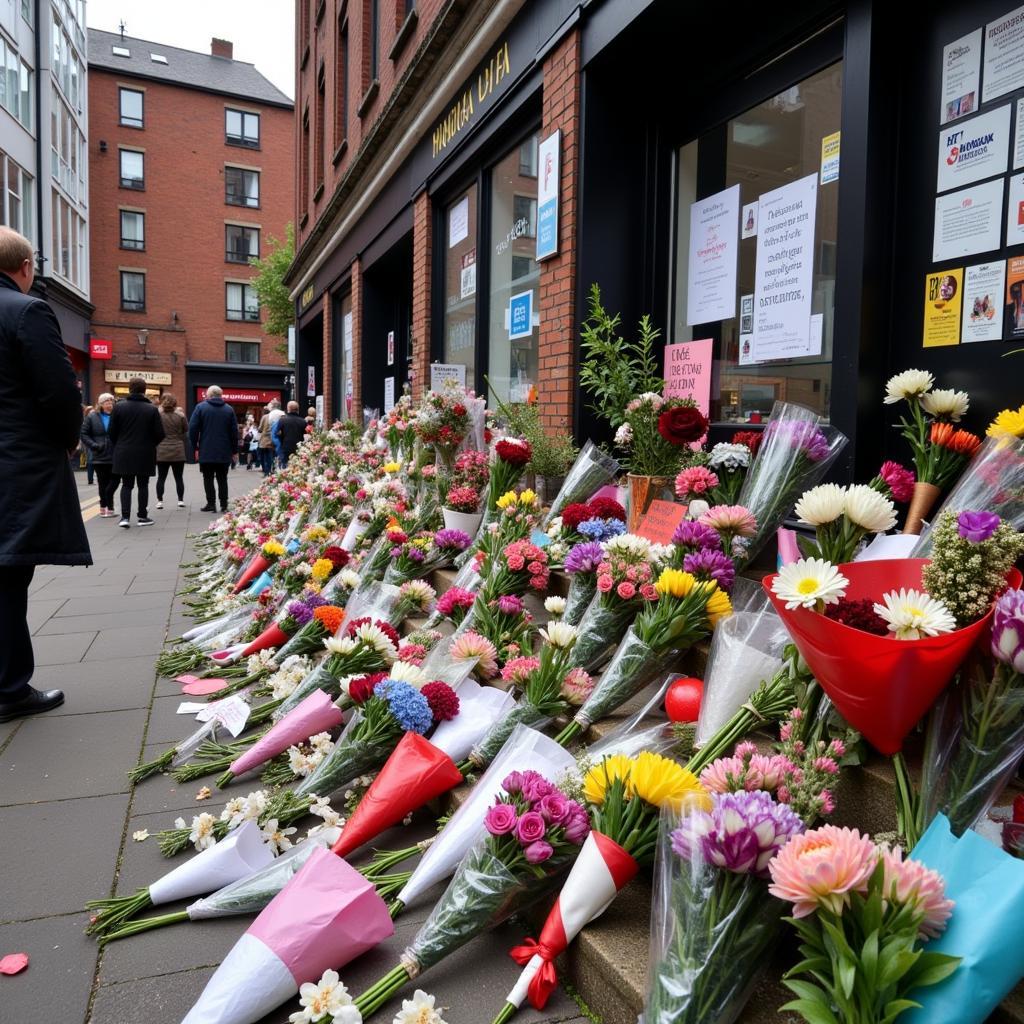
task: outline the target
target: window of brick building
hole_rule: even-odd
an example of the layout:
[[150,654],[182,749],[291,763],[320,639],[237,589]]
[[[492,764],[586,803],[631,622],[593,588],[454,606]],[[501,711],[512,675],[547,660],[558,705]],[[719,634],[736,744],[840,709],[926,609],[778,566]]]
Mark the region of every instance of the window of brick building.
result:
[[300,153],[300,200],[299,207],[301,214],[305,214],[309,205],[309,174],[310,152],[310,122],[308,106],[304,112],[302,124],[302,137]]
[[146,304],[146,277],[143,272],[133,271],[120,271],[120,280],[121,309],[127,311],[144,311]]
[[120,187],[137,190],[144,190],[145,186],[144,171],[144,153],[139,151],[122,149],[119,152],[120,172]]
[[242,225],[226,224],[225,229],[225,262],[248,264],[251,258],[259,258],[259,229]]
[[260,114],[229,108],[225,108],[225,136],[227,144],[252,148],[260,148]]
[[325,129],[326,79],[325,67],[321,64],[317,82],[317,96],[315,132],[316,156],[316,190],[320,191],[324,187],[326,156]]
[[349,77],[349,57],[348,24],[347,18],[339,22],[337,58],[335,62],[335,99],[334,146],[336,151],[347,140],[349,97],[348,87]]
[[363,45],[368,59],[363,62],[368,74],[363,83],[364,93],[379,78],[380,18],[380,5],[379,0],[364,0],[363,15]]
[[260,346],[258,342],[253,342],[233,340],[226,340],[226,362],[258,364],[260,360]]
[[225,202],[229,205],[243,206],[251,208],[258,208],[260,204],[260,172],[236,167],[225,167]]
[[144,127],[144,93],[138,90],[119,88],[120,125],[140,129]]
[[227,282],[226,287],[226,305],[225,318],[230,321],[259,322],[260,316],[259,305],[255,290],[251,285],[240,283]]
[[120,210],[120,247],[124,249],[137,250],[145,250],[145,240],[144,213],[136,211]]
[[475,183],[445,209],[445,299],[443,328],[444,336],[444,363],[465,364],[467,385],[472,386],[475,372],[476,324],[478,189]]

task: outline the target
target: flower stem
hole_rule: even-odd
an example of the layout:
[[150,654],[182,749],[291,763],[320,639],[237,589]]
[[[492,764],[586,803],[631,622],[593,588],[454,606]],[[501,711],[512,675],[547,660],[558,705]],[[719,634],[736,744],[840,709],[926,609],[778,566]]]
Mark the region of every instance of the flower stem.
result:
[[400,964],[385,975],[356,999],[355,1005],[365,1019],[371,1016],[400,991],[403,986],[410,980],[410,975],[404,966]]
[[573,719],[555,738],[555,742],[561,746],[566,747],[574,740],[583,733],[584,727]]
[[99,935],[117,929],[123,922],[151,905],[149,889],[144,887],[131,896],[118,897],[89,901],[86,905],[86,910],[96,910],[97,912],[85,929],[86,933]]
[[142,763],[132,769],[127,773],[131,782],[136,784],[170,767],[176,752],[176,748],[172,747],[150,762]]
[[898,752],[891,757],[896,781],[897,819],[899,832],[906,842],[906,847],[908,852],[913,850],[920,838],[920,830],[918,820],[920,809],[920,795],[916,792],[902,752]]
[[393,920],[398,917],[405,908],[405,904],[399,899],[395,899],[388,905],[389,914],[392,919]]
[[101,936],[99,941],[101,945],[147,931],[178,923],[186,922],[190,920],[188,912],[183,910],[178,912],[145,918],[136,921],[132,921],[117,930]]
[[501,1010],[493,1020],[491,1024],[505,1024],[513,1018],[520,1008],[511,1003],[506,1002]]

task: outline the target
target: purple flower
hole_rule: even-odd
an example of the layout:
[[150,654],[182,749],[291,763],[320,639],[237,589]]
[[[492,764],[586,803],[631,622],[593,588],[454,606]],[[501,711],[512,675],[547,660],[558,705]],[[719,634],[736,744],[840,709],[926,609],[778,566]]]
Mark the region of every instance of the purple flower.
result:
[[585,810],[573,801],[570,818],[565,827],[565,836],[567,840],[575,845],[579,845],[583,843],[590,831],[590,822]]
[[777,803],[767,792],[759,791],[714,794],[712,811],[695,811],[689,815],[671,837],[673,851],[684,860],[691,860],[697,855],[712,866],[741,874],[753,874],[767,878],[769,862],[792,836],[804,831],[804,824],[787,804]]
[[497,602],[498,609],[502,614],[511,616],[520,614],[524,608],[524,603],[520,597],[513,595],[506,595],[499,598]]
[[765,429],[763,447],[778,435],[781,441],[793,448],[801,448],[808,459],[815,462],[825,459],[829,453],[829,444],[823,432],[813,423],[803,420],[772,420]]
[[1009,666],[1017,673],[1024,674],[1024,591],[1015,589],[1007,591],[995,601],[992,629],[992,651],[993,657]]
[[407,552],[408,558],[413,561],[419,563],[423,561],[425,557],[424,553],[421,548],[410,546]]
[[569,800],[558,790],[541,798],[536,808],[548,823],[555,825],[563,825],[567,823],[571,814],[571,805]]
[[694,520],[684,520],[677,526],[671,541],[678,546],[691,551],[720,550],[722,546],[721,539],[716,531],[711,527]]
[[525,846],[543,839],[546,834],[546,823],[542,815],[536,811],[527,811],[519,819],[515,827],[515,833],[520,842]]
[[485,816],[484,826],[490,834],[498,836],[511,833],[517,826],[517,815],[515,809],[511,804],[499,803],[489,808]]
[[313,610],[306,604],[299,600],[291,600],[286,607],[286,614],[300,627],[308,623],[313,617]]
[[526,800],[533,804],[538,802],[545,796],[557,790],[546,778],[536,771],[528,770],[522,773],[522,787],[521,791]]
[[463,531],[455,529],[449,529],[445,528],[436,532],[434,536],[434,543],[438,548],[447,549],[452,549],[460,551],[465,550],[472,542],[471,538]]
[[716,581],[722,589],[729,591],[735,579],[736,572],[734,564],[730,558],[720,551],[706,549],[685,555],[683,562],[683,569],[700,579]]
[[960,513],[957,519],[959,536],[973,544],[980,543],[989,539],[1000,525],[1001,519],[997,514],[985,511],[972,512],[966,511]]
[[564,568],[567,573],[588,572],[594,572],[604,557],[604,551],[600,543],[593,541],[587,541],[575,545],[566,556],[564,563]]
[[502,782],[502,789],[510,795],[518,793],[522,790],[523,780],[522,772],[517,771],[511,771]]
[[541,840],[532,843],[524,849],[524,853],[526,861],[533,865],[539,864],[551,858],[554,852],[553,847],[546,841]]
[[308,589],[304,589],[301,594],[299,599],[310,608],[313,609],[324,605],[328,602],[318,592]]

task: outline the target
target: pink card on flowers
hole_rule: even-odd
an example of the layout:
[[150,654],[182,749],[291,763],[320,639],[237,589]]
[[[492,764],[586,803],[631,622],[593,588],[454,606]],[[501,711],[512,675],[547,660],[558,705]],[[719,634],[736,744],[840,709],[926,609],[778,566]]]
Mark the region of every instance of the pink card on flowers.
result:
[[215,693],[225,688],[227,684],[226,680],[218,678],[206,678],[204,679],[194,679],[183,686],[183,693],[191,695],[207,695]]

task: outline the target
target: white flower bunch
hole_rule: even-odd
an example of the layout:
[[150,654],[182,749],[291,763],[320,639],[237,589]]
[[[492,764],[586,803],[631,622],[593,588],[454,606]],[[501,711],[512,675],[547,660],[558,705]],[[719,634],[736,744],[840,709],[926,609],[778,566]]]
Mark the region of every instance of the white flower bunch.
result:
[[422,669],[410,663],[399,661],[395,661],[388,670],[388,678],[407,683],[418,690],[429,681],[426,675]]
[[358,645],[355,639],[347,636],[330,636],[323,641],[323,645],[330,654],[349,655],[356,649]]
[[[392,1024],[446,1024],[439,1009],[435,1009],[435,997],[418,988],[414,993],[413,998],[404,1000],[401,1009],[394,1018]],[[350,1024],[343,1019],[341,1024]]]
[[247,674],[252,675],[261,671],[270,665],[274,662],[275,651],[271,649],[260,651],[248,657],[246,663]]
[[367,622],[359,625],[351,638],[358,643],[371,647],[390,662],[397,656],[397,649],[391,638],[386,634],[374,623]]
[[710,468],[715,469],[734,470],[748,467],[751,460],[750,450],[746,445],[724,442],[714,445],[710,453],[708,464]]
[[258,790],[252,792],[245,797],[235,797],[228,801],[220,816],[220,820],[226,822],[230,831],[249,820],[257,821],[267,808],[268,797],[266,790]]
[[625,533],[611,538],[604,543],[605,550],[610,553],[619,552],[626,556],[633,556],[649,560],[651,549],[650,541],[643,537],[635,534]]
[[550,621],[546,629],[540,630],[540,634],[545,642],[556,648],[563,649],[571,648],[576,642],[579,632],[577,628],[562,621]]
[[361,576],[354,570],[346,568],[341,570],[338,576],[343,586],[348,589],[353,591],[358,588],[361,582]]
[[274,853],[279,854],[293,845],[290,836],[298,832],[296,827],[281,828],[277,818],[269,819],[262,830],[263,838]]
[[295,568],[296,574],[303,577],[308,577],[312,575],[312,566],[307,562],[300,562]]
[[896,524],[895,509],[892,500],[867,485],[852,485],[847,488],[827,482],[805,491],[794,507],[798,518],[804,524],[816,527],[826,526],[844,516],[855,526],[868,533],[886,532]]
[[307,831],[307,838],[325,830],[344,826],[345,820],[340,813],[334,810],[331,806],[329,797],[320,797],[315,794],[311,795],[310,815],[323,819],[320,824]]
[[216,842],[216,837],[213,830],[217,820],[211,813],[204,812],[192,818],[191,826],[187,825],[183,817],[179,817],[174,821],[174,826],[179,829],[190,828],[189,838],[198,852],[213,846]]
[[[669,565],[675,554],[676,550],[674,545],[651,543],[649,550],[649,561],[654,569],[659,570]],[[740,538],[734,538],[735,541]]]
[[551,615],[555,617],[560,617],[564,614],[566,605],[565,598],[557,595],[551,595],[544,600],[544,609]]

